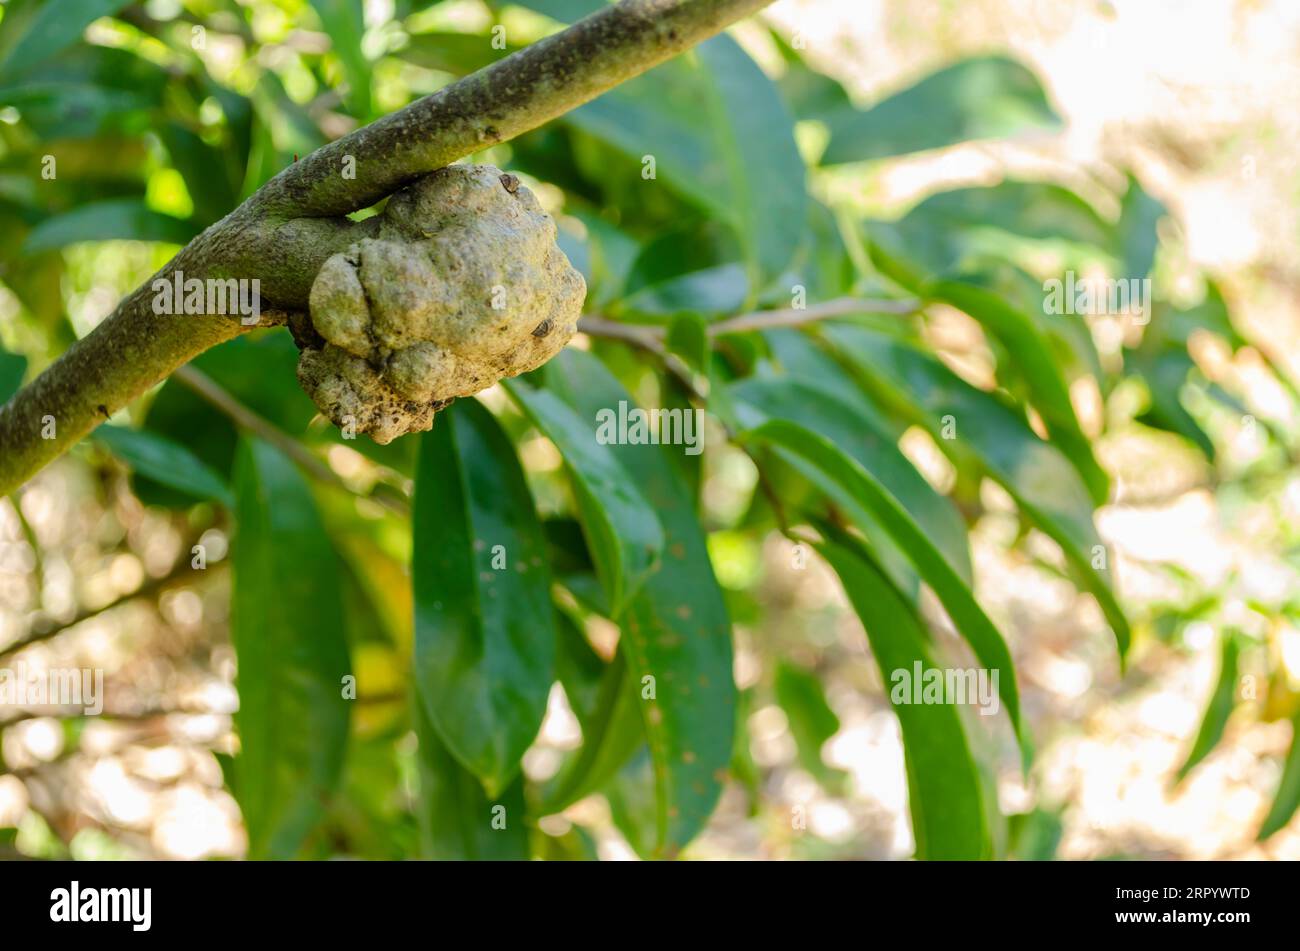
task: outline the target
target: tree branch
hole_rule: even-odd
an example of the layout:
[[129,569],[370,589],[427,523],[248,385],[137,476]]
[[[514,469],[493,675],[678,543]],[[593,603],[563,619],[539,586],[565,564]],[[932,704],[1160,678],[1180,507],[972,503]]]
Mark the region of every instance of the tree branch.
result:
[[[561,115],[713,35],[731,23],[767,5],[771,0],[625,0],[322,148],[282,171],[228,216],[207,229],[142,286],[125,298],[110,316],[0,409],[0,495],[11,492],[119,409],[203,351],[247,331],[237,317],[218,315],[175,316],[155,313],[151,305],[153,281],[183,270],[186,278],[259,279],[266,305],[289,311],[305,309],[312,278],[330,255],[347,247],[374,226],[341,217],[368,206],[416,178],[486,146],[505,141]],[[356,178],[344,178],[345,157],[355,160]]]
[[[922,307],[922,302],[915,299],[877,299],[845,297],[806,307],[760,311],[742,314],[708,325],[707,332],[710,337],[758,330],[796,327],[835,317],[865,314],[884,314],[904,316],[915,313]],[[589,314],[580,320],[578,329],[588,335],[621,340],[646,349],[663,339],[667,329],[660,325],[624,323]]]
[[0,663],[8,662],[14,655],[31,645],[47,641],[80,624],[129,602],[141,599],[151,599],[173,588],[197,581],[201,576],[198,570],[191,567],[190,553],[193,544],[182,547],[182,554],[170,571],[162,577],[148,579],[140,587],[129,593],[120,595],[106,604],[91,608],[83,607],[67,622],[39,621],[24,635],[0,648]]
[[800,309],[787,309],[763,311],[740,315],[709,325],[709,336],[719,336],[727,334],[784,327],[796,327],[829,318],[865,314],[883,314],[905,316],[916,312],[923,306],[920,301],[913,299],[867,299],[846,297],[832,300]]
[[300,442],[241,403],[208,376],[192,366],[183,366],[173,374],[174,379],[186,386],[230,419],[238,426],[274,446],[314,478],[325,484],[373,502],[402,517],[410,516],[410,505],[406,499],[375,492],[368,494],[354,492],[341,477]]

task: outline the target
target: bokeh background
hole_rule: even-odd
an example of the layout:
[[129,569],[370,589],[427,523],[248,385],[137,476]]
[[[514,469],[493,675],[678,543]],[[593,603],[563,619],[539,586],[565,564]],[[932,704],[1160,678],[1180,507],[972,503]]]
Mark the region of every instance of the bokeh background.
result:
[[[1041,3],[1030,0],[782,0],[733,35],[773,77],[787,66],[763,23],[801,44],[802,55],[866,105],[966,56],[1003,52],[1032,69],[1066,124],[1060,129],[816,171],[813,194],[871,218],[894,219],[934,191],[1019,177],[1067,181],[1089,198],[1128,169],[1163,207],[1158,278],[1173,298],[1195,299],[1211,274],[1245,343],[1234,350],[1209,333],[1188,342],[1200,389],[1184,395],[1214,454],[1174,434],[1132,423],[1139,393],[1071,394],[1115,490],[1097,519],[1136,638],[1124,676],[1097,607],[1061,577],[989,484],[971,538],[979,599],[1010,640],[1038,755],[1027,779],[1005,755],[994,766],[1001,811],[1018,814],[1008,852],[1021,858],[1300,858],[1300,822],[1260,842],[1255,836],[1279,785],[1300,693],[1300,476],[1294,465],[1300,350],[1300,7],[1286,0],[1147,0]],[[0,849],[7,857],[180,858],[242,857],[247,847],[238,807],[223,785],[223,760],[233,753],[234,661],[228,634],[227,520],[216,507],[170,508],[142,495],[103,447],[87,443],[0,504],[0,664],[103,667],[109,716],[82,718],[0,708]],[[713,820],[687,854],[699,858],[903,858],[913,853],[901,737],[860,630],[832,574],[814,560],[803,564],[779,533],[757,534],[741,526],[756,477],[739,451],[707,451],[703,494],[711,554],[736,619],[736,683],[746,691],[746,774],[730,782]],[[350,128],[358,109],[384,113],[451,80],[453,73],[390,55],[412,30],[486,34],[494,13],[478,0],[397,7],[389,0],[365,3],[371,103],[348,105],[315,72],[331,42],[307,3],[246,2],[200,53],[213,77],[249,95],[267,121],[254,156],[302,152]],[[166,244],[101,240],[68,245],[0,275],[0,342],[39,369],[172,253]],[[415,768],[409,736],[392,757],[350,764],[350,783],[382,775],[385,800],[332,816],[341,854],[400,852],[401,829],[377,836],[372,816],[401,814]],[[112,164],[143,148],[150,208],[188,218],[200,203],[162,153],[164,136],[143,136],[84,160]],[[120,20],[93,23],[87,36],[106,45],[152,44],[151,32],[223,5],[166,1],[129,5]],[[386,731],[404,692],[402,667],[380,644],[353,657],[369,684],[392,682],[361,700],[353,727],[361,735]],[[1233,708],[1216,748],[1180,782],[1178,777],[1219,677],[1224,640],[1241,645]],[[928,338],[972,378],[987,372],[988,352],[977,324],[956,311],[934,314]],[[555,834],[580,825],[601,858],[634,856],[603,798],[592,797],[551,821]],[[559,690],[524,769],[545,779],[580,735]],[[405,611],[401,539],[358,539],[388,555],[366,581],[396,616]],[[918,434],[902,447],[938,486],[950,477],[939,454]],[[366,483],[368,461],[339,445],[324,455],[341,479]],[[520,449],[531,470],[557,469],[553,448],[537,438]],[[1091,328],[1101,354],[1118,352],[1120,330],[1099,321]],[[813,120],[797,129],[805,155],[825,144]],[[800,671],[815,670],[824,698],[801,699]],[[205,546],[208,568],[190,568],[193,545]],[[563,194],[537,190],[562,217]],[[792,807],[806,810],[807,829],[791,828]],[[509,167],[508,146],[482,157]]]

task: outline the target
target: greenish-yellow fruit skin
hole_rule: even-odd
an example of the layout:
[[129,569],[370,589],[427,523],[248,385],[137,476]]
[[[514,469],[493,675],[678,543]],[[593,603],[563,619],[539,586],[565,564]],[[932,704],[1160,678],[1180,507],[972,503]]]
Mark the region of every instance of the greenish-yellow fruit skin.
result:
[[386,444],[401,434],[430,429],[435,413],[456,398],[473,395],[501,380],[536,368],[558,353],[573,335],[585,296],[585,282],[556,244],[556,224],[518,179],[486,165],[453,165],[430,174],[390,197],[377,232],[328,259],[316,276],[310,295],[310,321],[321,340],[302,349],[297,378],[323,414],[336,424]]

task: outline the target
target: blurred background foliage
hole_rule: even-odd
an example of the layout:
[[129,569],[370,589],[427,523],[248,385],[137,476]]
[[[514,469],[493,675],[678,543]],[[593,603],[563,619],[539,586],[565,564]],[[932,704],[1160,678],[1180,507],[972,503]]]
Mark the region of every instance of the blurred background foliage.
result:
[[[0,847],[13,856],[326,857],[1009,857],[1300,855],[1290,820],[1300,799],[1300,751],[1290,741],[1300,706],[1296,386],[1273,346],[1237,314],[1259,289],[1204,265],[1132,156],[1063,154],[1072,126],[1036,70],[1004,51],[942,48],[863,95],[824,2],[785,4],[526,136],[471,157],[517,173],[559,221],[561,246],[588,280],[587,313],[603,322],[543,370],[441,413],[432,433],[383,446],[341,439],[296,385],[290,335],[263,330],[214,349],[107,424],[0,508],[0,663],[106,669],[106,716],[0,709]],[[195,235],[300,155],[596,10],[597,0],[478,1],[9,0],[0,25],[0,399],[29,380]],[[889,703],[889,672],[913,665],[1001,668],[1002,714]],[[591,420],[620,403],[709,409],[705,450],[595,443]],[[1067,275],[1153,281],[1147,316],[1048,314],[1044,282]]]

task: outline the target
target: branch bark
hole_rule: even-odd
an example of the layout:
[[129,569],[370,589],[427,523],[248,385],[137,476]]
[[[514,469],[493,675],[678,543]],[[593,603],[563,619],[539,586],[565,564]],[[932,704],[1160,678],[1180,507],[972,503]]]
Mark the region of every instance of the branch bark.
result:
[[[713,35],[731,23],[767,5],[772,0],[625,0],[322,148],[283,170],[228,216],[207,229],[119,305],[111,315],[0,409],[0,496],[10,492],[124,406],[197,355],[250,329],[233,316],[156,314],[152,307],[152,282],[182,270],[186,278],[259,279],[265,310],[304,311],[313,277],[327,258],[364,236],[372,226],[342,216],[371,205],[411,181],[489,145],[511,139],[569,111]],[[356,178],[343,177],[346,157],[355,162]]]

